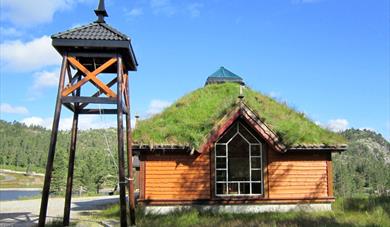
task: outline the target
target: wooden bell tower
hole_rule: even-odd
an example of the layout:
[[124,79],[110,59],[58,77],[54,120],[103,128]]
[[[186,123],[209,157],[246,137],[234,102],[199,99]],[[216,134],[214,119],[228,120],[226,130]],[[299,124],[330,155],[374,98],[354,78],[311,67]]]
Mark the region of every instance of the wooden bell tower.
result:
[[[39,217],[39,226],[44,226],[45,224],[56,145],[61,110],[63,105],[73,113],[73,120],[71,132],[71,141],[70,148],[63,225],[68,227],[69,223],[72,193],[73,176],[79,118],[79,114],[115,114],[117,118],[117,125],[119,177],[120,208],[121,226],[127,226],[126,203],[126,186],[128,186],[129,196],[128,207],[129,205],[131,225],[135,224],[132,160],[131,126],[130,119],[129,79],[128,72],[136,70],[138,66],[129,37],[105,23],[104,17],[108,16],[104,4],[104,0],[100,0],[98,7],[95,11],[98,18],[95,22],[59,33],[52,36],[52,44],[62,56],[62,63],[50,142]],[[92,89],[82,89],[88,85],[96,87],[97,92],[86,95],[80,94],[89,93]],[[125,147],[126,149],[128,166],[126,178],[125,169]],[[112,78],[104,82],[98,76],[102,74]],[[94,107],[97,104],[104,104],[104,109]],[[124,115],[126,123],[126,133],[123,125]],[[111,106],[113,108],[105,108]]]

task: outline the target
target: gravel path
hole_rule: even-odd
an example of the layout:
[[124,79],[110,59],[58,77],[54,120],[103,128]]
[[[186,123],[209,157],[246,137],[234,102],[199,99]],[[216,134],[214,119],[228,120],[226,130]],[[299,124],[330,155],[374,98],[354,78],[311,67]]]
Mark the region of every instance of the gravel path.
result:
[[[32,200],[6,201],[0,203],[0,226],[33,226],[37,223],[39,214],[40,204],[40,199],[36,199]],[[91,212],[96,211],[102,209],[105,205],[119,202],[118,201],[118,196],[103,196],[99,197],[72,198],[71,213],[71,220],[77,221],[81,215],[85,215]],[[64,198],[50,198],[47,215],[47,221],[50,221],[52,219],[58,218],[63,216],[64,202]]]

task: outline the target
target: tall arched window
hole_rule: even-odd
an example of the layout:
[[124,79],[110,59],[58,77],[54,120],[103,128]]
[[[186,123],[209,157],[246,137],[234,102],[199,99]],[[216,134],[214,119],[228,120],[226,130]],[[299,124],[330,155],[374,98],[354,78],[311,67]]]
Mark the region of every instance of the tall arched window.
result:
[[259,139],[241,122],[237,121],[219,138],[215,145],[215,192],[217,196],[257,195],[262,195],[263,191],[262,150],[263,146]]

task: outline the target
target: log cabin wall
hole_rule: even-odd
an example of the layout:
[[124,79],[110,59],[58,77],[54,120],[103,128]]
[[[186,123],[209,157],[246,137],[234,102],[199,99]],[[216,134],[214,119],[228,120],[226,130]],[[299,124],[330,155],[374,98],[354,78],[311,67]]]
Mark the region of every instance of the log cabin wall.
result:
[[158,154],[150,153],[148,154],[144,154],[142,159],[141,170],[145,174],[141,177],[143,181],[144,194],[141,193],[141,199],[150,200],[205,200],[210,199],[210,154],[197,154],[191,155],[187,153],[180,154],[176,153]]
[[333,197],[333,191],[330,155],[329,153],[297,152],[286,153],[282,154],[274,151],[272,149],[268,149],[268,189],[269,199],[287,199],[320,198]]

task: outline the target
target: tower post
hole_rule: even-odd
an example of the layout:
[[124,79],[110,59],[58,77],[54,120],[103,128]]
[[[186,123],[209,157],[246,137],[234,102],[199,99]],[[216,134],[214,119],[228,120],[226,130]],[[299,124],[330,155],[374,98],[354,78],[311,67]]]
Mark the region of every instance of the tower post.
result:
[[120,207],[120,220],[121,226],[127,226],[126,205],[126,182],[124,166],[124,144],[123,121],[123,83],[122,62],[122,58],[118,53],[117,58],[117,84],[118,82],[117,91],[117,126],[118,148],[118,160],[119,166],[118,170],[119,180]]
[[[127,147],[127,151],[128,173],[128,180],[129,178],[128,187],[129,195],[128,202],[129,206],[130,218],[131,225],[135,225],[136,220],[135,219],[135,211],[134,190],[134,184],[133,165],[132,144],[131,131],[130,98],[129,88],[129,84],[126,84],[125,89],[125,96],[127,113],[126,116],[126,131]],[[125,78],[127,78],[126,83],[129,83],[129,80],[127,76],[127,71],[125,74]]]
[[66,68],[67,70],[68,58],[66,51],[63,55],[63,59],[60,74],[58,89],[55,109],[52,127],[52,129],[49,147],[48,158],[46,166],[46,169],[43,189],[42,192],[42,196],[40,210],[38,226],[43,227],[45,224],[47,210],[50,188],[53,166],[58,130],[60,118],[61,110],[61,98],[62,98],[61,94],[63,90],[65,78]]
[[[75,110],[73,116],[72,126],[71,133],[71,142],[69,152],[68,172],[66,188],[65,203],[64,209],[63,224],[65,226],[69,226],[70,222],[71,199],[72,195],[73,183],[74,168],[75,156],[77,139],[78,127],[79,112],[78,111],[79,107],[79,103],[75,103],[75,107],[74,105]],[[82,89],[78,88],[76,92],[76,96],[80,96],[80,90]],[[70,68],[68,68],[68,72],[70,76]],[[80,79],[80,77],[78,77],[78,82]],[[71,80],[71,76],[69,79]]]

